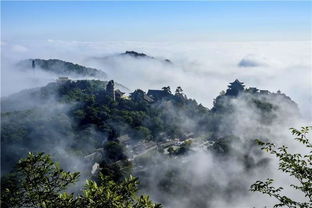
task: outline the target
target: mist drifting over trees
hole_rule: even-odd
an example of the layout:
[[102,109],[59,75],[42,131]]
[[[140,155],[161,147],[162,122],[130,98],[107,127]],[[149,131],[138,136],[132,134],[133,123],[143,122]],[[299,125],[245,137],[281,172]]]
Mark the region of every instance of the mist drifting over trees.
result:
[[1,207],[47,207],[168,208],[235,208],[292,207],[309,208],[311,204],[311,127],[312,122],[311,29],[310,2],[127,2],[105,2],[2,2],[1,77]]

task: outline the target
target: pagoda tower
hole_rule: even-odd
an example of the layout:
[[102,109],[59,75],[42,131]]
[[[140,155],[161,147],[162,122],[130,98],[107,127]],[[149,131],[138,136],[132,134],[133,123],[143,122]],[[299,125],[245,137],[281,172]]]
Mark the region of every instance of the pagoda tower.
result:
[[244,91],[244,87],[245,87],[243,82],[240,82],[237,78],[236,80],[228,85],[228,88],[226,92],[226,95],[235,96],[237,96],[240,92]]

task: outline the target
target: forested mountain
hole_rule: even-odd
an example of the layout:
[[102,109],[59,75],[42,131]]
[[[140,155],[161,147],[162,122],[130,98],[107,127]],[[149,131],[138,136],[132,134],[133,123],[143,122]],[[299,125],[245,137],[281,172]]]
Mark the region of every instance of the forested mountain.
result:
[[[164,87],[159,90],[149,90],[148,92],[138,89],[127,95],[117,88],[112,80],[108,82],[96,80],[59,80],[43,87],[22,92],[9,102],[1,101],[2,108],[7,110],[1,114],[2,121],[1,130],[2,174],[8,172],[18,159],[26,155],[29,151],[50,153],[57,160],[67,168],[81,171],[84,177],[96,179],[99,172],[111,177],[115,181],[119,181],[130,174],[138,176],[141,182],[140,190],[153,195],[156,200],[166,205],[172,205],[170,198],[181,197],[185,194],[203,192],[207,194],[204,198],[193,194],[193,198],[185,203],[192,207],[208,207],[207,197],[212,198],[217,195],[224,195],[230,200],[236,196],[233,191],[237,194],[243,192],[245,184],[241,179],[233,178],[233,183],[225,188],[221,186],[218,181],[210,180],[200,184],[194,184],[188,179],[193,173],[194,153],[203,151],[208,152],[223,166],[229,161],[237,163],[242,169],[242,174],[248,174],[266,165],[268,161],[259,152],[255,147],[255,139],[262,138],[275,138],[270,127],[291,122],[290,117],[294,118],[299,116],[297,105],[288,97],[280,92],[274,93],[254,88],[246,88],[242,82],[236,80],[214,100],[212,109],[207,108],[186,96],[180,86],[172,93],[170,87]],[[28,104],[28,108],[22,108],[20,103]],[[185,173],[181,172],[181,167],[185,168]],[[191,175],[184,174],[191,171]],[[251,132],[251,128],[257,129]]]
[[61,76],[86,77],[103,78],[107,77],[106,73],[100,70],[93,68],[87,67],[69,62],[57,59],[50,59],[46,60],[44,59],[28,59],[22,61],[17,64],[20,69],[23,70],[31,70],[35,71],[37,70],[41,70],[55,74]]

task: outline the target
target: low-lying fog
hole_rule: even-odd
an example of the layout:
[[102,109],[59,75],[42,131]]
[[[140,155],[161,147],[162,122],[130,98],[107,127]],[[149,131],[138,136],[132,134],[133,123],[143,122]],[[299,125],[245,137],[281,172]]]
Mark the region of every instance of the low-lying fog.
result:
[[[227,84],[238,78],[249,87],[255,87],[275,92],[279,90],[292,98],[299,106],[303,120],[294,120],[288,123],[278,122],[264,128],[273,135],[281,139],[292,138],[287,128],[311,124],[312,118],[312,91],[311,42],[179,42],[160,43],[156,42],[71,42],[52,40],[44,42],[22,42],[16,43],[2,42],[1,84],[1,96],[6,96],[27,88],[42,86],[55,80],[58,76],[40,71],[20,72],[14,65],[20,60],[29,58],[58,59],[100,69],[106,72],[109,79],[113,79],[118,82],[133,90],[140,88],[144,90],[153,89],[159,89],[165,86],[170,86],[173,91],[177,86],[181,86],[188,97],[195,99],[200,103],[209,108],[212,106],[213,100],[222,90],[226,90]],[[216,186],[216,195],[209,199],[209,207],[264,207],[264,203],[268,198],[256,193],[245,196],[236,193],[242,187],[246,188],[258,179],[272,176],[280,178],[280,184],[289,183],[288,178],[275,171],[276,164],[265,170],[257,169],[246,174],[238,160],[226,160],[222,161],[214,158],[209,153],[200,151],[186,157],[184,164],[176,163],[169,160],[148,168],[155,173],[161,174],[162,168],[166,170],[173,168],[180,170],[177,179],[189,178],[190,189],[188,193],[192,193],[193,197],[184,196],[182,189],[166,203],[170,208],[187,207],[191,203],[196,202],[197,197],[201,199],[205,198],[207,194],[211,196],[211,186],[207,190],[208,185]],[[243,103],[236,103],[236,112],[232,115],[240,118],[236,124],[230,125],[243,140],[251,135],[258,135],[257,129],[253,130],[254,125],[261,129],[261,124],[252,119],[255,112]],[[117,55],[128,50],[142,52],[155,58],[151,59]],[[145,191],[157,199],[164,199],[159,190],[149,189]],[[155,174],[151,174],[151,182],[157,182]],[[288,115],[278,115],[281,122]],[[229,193],[228,186],[238,188]],[[164,62],[163,59],[169,59],[172,63]],[[210,180],[218,182],[215,183],[205,183]],[[291,194],[298,197],[297,193]],[[279,105],[283,105],[282,101]],[[266,205],[270,205],[269,201]]]
[[[9,42],[2,42],[2,62],[1,66],[2,76],[2,97],[25,88],[44,85],[57,77],[43,72],[29,73],[15,72],[13,63],[26,58],[40,58],[44,59],[55,58],[101,69],[107,73],[109,79],[113,79],[133,90],[139,88],[145,90],[153,88],[159,88],[170,85],[173,89],[178,86],[182,87],[187,95],[208,107],[211,107],[213,99],[223,90],[229,82],[237,78],[242,81],[248,86],[252,86],[273,91],[281,90],[297,102],[304,117],[312,121],[312,111],[310,107],[312,99],[311,42],[166,42],[78,42],[74,41],[70,42],[55,40],[13,43]],[[152,56],[157,59],[135,58],[117,55],[127,50],[132,50]],[[161,59],[171,59],[172,64],[165,63]]]

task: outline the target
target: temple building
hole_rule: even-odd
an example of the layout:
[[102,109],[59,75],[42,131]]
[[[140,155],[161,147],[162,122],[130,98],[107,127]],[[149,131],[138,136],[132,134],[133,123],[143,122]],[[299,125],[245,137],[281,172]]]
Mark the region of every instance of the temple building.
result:
[[251,88],[246,89],[246,93],[247,92],[254,94],[258,93],[259,91],[260,90],[254,87],[249,87]]
[[226,92],[226,95],[233,96],[237,96],[240,92],[244,91],[244,83],[239,81],[237,78],[236,80],[228,85],[228,88]]
[[131,99],[138,102],[143,101],[149,102],[153,102],[154,100],[146,94],[143,90],[139,89],[136,90],[132,93],[130,95]]
[[271,93],[267,90],[260,90],[260,94],[266,94],[267,95]]
[[170,95],[171,94],[167,91],[163,90],[148,90],[148,91],[147,95],[153,99],[154,100],[160,100]]

